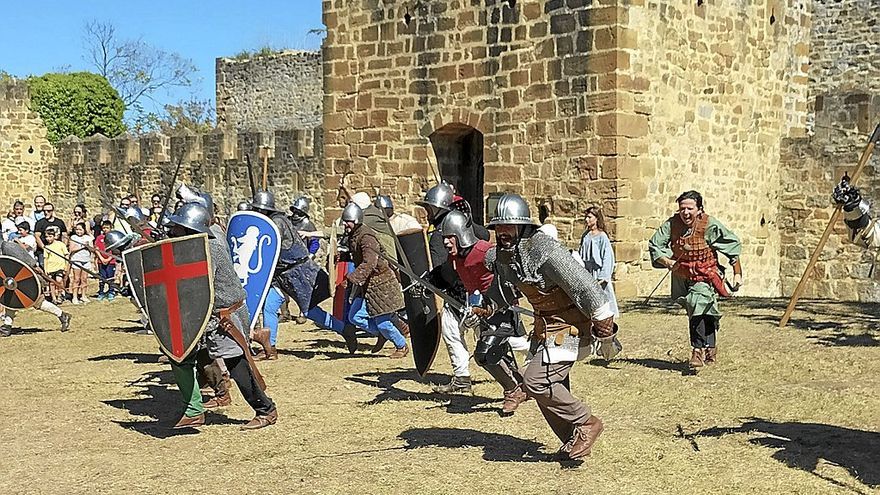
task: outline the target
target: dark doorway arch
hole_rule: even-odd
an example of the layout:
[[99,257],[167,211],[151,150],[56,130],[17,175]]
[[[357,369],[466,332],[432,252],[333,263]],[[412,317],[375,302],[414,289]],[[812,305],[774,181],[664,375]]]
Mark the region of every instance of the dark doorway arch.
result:
[[429,137],[436,157],[441,178],[454,186],[457,192],[470,203],[473,214],[474,221],[480,224],[484,224],[484,187],[483,134],[473,127],[459,123],[450,123],[433,132]]

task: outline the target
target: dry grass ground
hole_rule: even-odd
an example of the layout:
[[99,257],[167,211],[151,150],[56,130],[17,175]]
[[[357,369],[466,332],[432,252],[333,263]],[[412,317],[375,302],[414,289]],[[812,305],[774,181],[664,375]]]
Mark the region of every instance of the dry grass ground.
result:
[[[437,397],[406,363],[362,354],[349,358],[336,336],[304,326],[283,325],[279,344],[281,359],[261,366],[281,415],[277,426],[246,434],[237,428],[253,414],[236,392],[234,406],[210,417],[201,431],[175,434],[168,429],[179,415],[179,398],[167,365],[158,364],[154,338],[134,335],[136,314],[127,300],[73,307],[73,332],[61,334],[53,317],[34,311],[22,312],[17,322],[23,332],[0,341],[4,367],[0,379],[0,493],[492,493],[738,493],[868,493],[880,489],[880,306],[805,302],[787,329],[775,328],[785,301],[753,299],[727,303],[720,339],[720,364],[695,377],[683,375],[688,352],[683,312],[662,302],[643,309],[631,304],[621,322],[625,353],[611,364],[581,363],[574,368],[572,389],[588,401],[607,426],[591,457],[579,467],[562,466],[548,457],[559,445],[532,401],[524,404],[514,417],[499,418],[500,391],[480,369],[474,397]],[[446,381],[450,367],[442,349],[429,380]]]

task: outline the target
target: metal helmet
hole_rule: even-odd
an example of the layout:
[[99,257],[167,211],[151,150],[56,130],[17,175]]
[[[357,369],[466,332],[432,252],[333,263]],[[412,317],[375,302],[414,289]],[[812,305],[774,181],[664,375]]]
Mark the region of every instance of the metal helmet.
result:
[[377,195],[374,201],[374,205],[379,208],[384,209],[393,209],[394,207],[393,202],[390,196],[386,195]]
[[122,212],[125,218],[129,223],[136,224],[141,224],[144,222],[148,221],[148,217],[144,213],[142,209],[138,207],[130,206]]
[[308,216],[310,207],[310,201],[306,196],[301,196],[294,200],[290,208],[291,212],[295,214],[297,213]]
[[514,193],[507,193],[502,196],[497,205],[495,215],[489,223],[489,227],[493,227],[499,225],[536,225],[534,221],[532,220],[527,202],[519,195]]
[[105,236],[105,246],[108,251],[123,251],[133,239],[133,237],[117,230],[110,230]]
[[212,217],[214,213],[214,203],[212,197],[209,193],[198,191],[190,187],[185,184],[181,184],[176,193],[176,197],[185,203],[194,203],[199,204],[208,209],[208,210]]
[[416,201],[416,204],[424,207],[431,206],[443,210],[448,210],[450,205],[454,199],[454,190],[451,185],[443,182],[429,189],[426,193],[424,200]]
[[246,211],[251,210],[251,208],[250,204],[246,201],[243,201],[238,204],[237,209],[239,211]]
[[474,232],[472,223],[468,217],[459,211],[453,210],[446,215],[440,225],[440,229],[442,236],[446,237],[453,236],[457,239],[458,246],[461,248],[468,248],[476,244],[478,240]]
[[275,198],[273,193],[269,191],[258,191],[254,196],[253,200],[250,204],[251,207],[256,209],[267,210],[274,212],[280,212],[275,205]]
[[196,203],[186,203],[168,217],[169,222],[200,233],[207,233],[210,238],[215,237],[210,229],[211,221],[210,213],[207,208],[200,204]]
[[348,221],[352,222],[357,225],[360,225],[363,221],[364,214],[362,209],[356,204],[352,202],[347,204],[342,213],[342,221]]

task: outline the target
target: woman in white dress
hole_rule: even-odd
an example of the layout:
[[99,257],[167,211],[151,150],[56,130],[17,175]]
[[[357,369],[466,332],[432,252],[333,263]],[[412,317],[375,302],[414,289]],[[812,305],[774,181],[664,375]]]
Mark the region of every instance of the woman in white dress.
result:
[[612,282],[612,276],[615,265],[615,258],[610,240],[605,231],[604,217],[599,207],[593,206],[587,209],[585,215],[586,230],[582,236],[579,252],[580,256],[584,262],[585,267],[594,277],[607,294],[615,318],[620,317]]

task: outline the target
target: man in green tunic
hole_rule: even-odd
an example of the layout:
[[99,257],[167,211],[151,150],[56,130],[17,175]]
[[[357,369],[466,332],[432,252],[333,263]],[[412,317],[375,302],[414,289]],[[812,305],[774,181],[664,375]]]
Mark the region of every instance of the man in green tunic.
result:
[[689,318],[690,338],[693,349],[689,365],[694,372],[706,365],[714,364],[717,360],[716,337],[721,315],[718,306],[718,296],[727,297],[731,294],[725,284],[717,253],[722,253],[727,257],[734,273],[733,284],[728,288],[737,291],[742,282],[742,272],[739,260],[741,245],[739,238],[719,221],[703,211],[703,197],[696,191],[686,191],[677,198],[679,212],[663,223],[649,241],[649,251],[654,268],[665,268],[672,271],[671,296],[686,309]]

